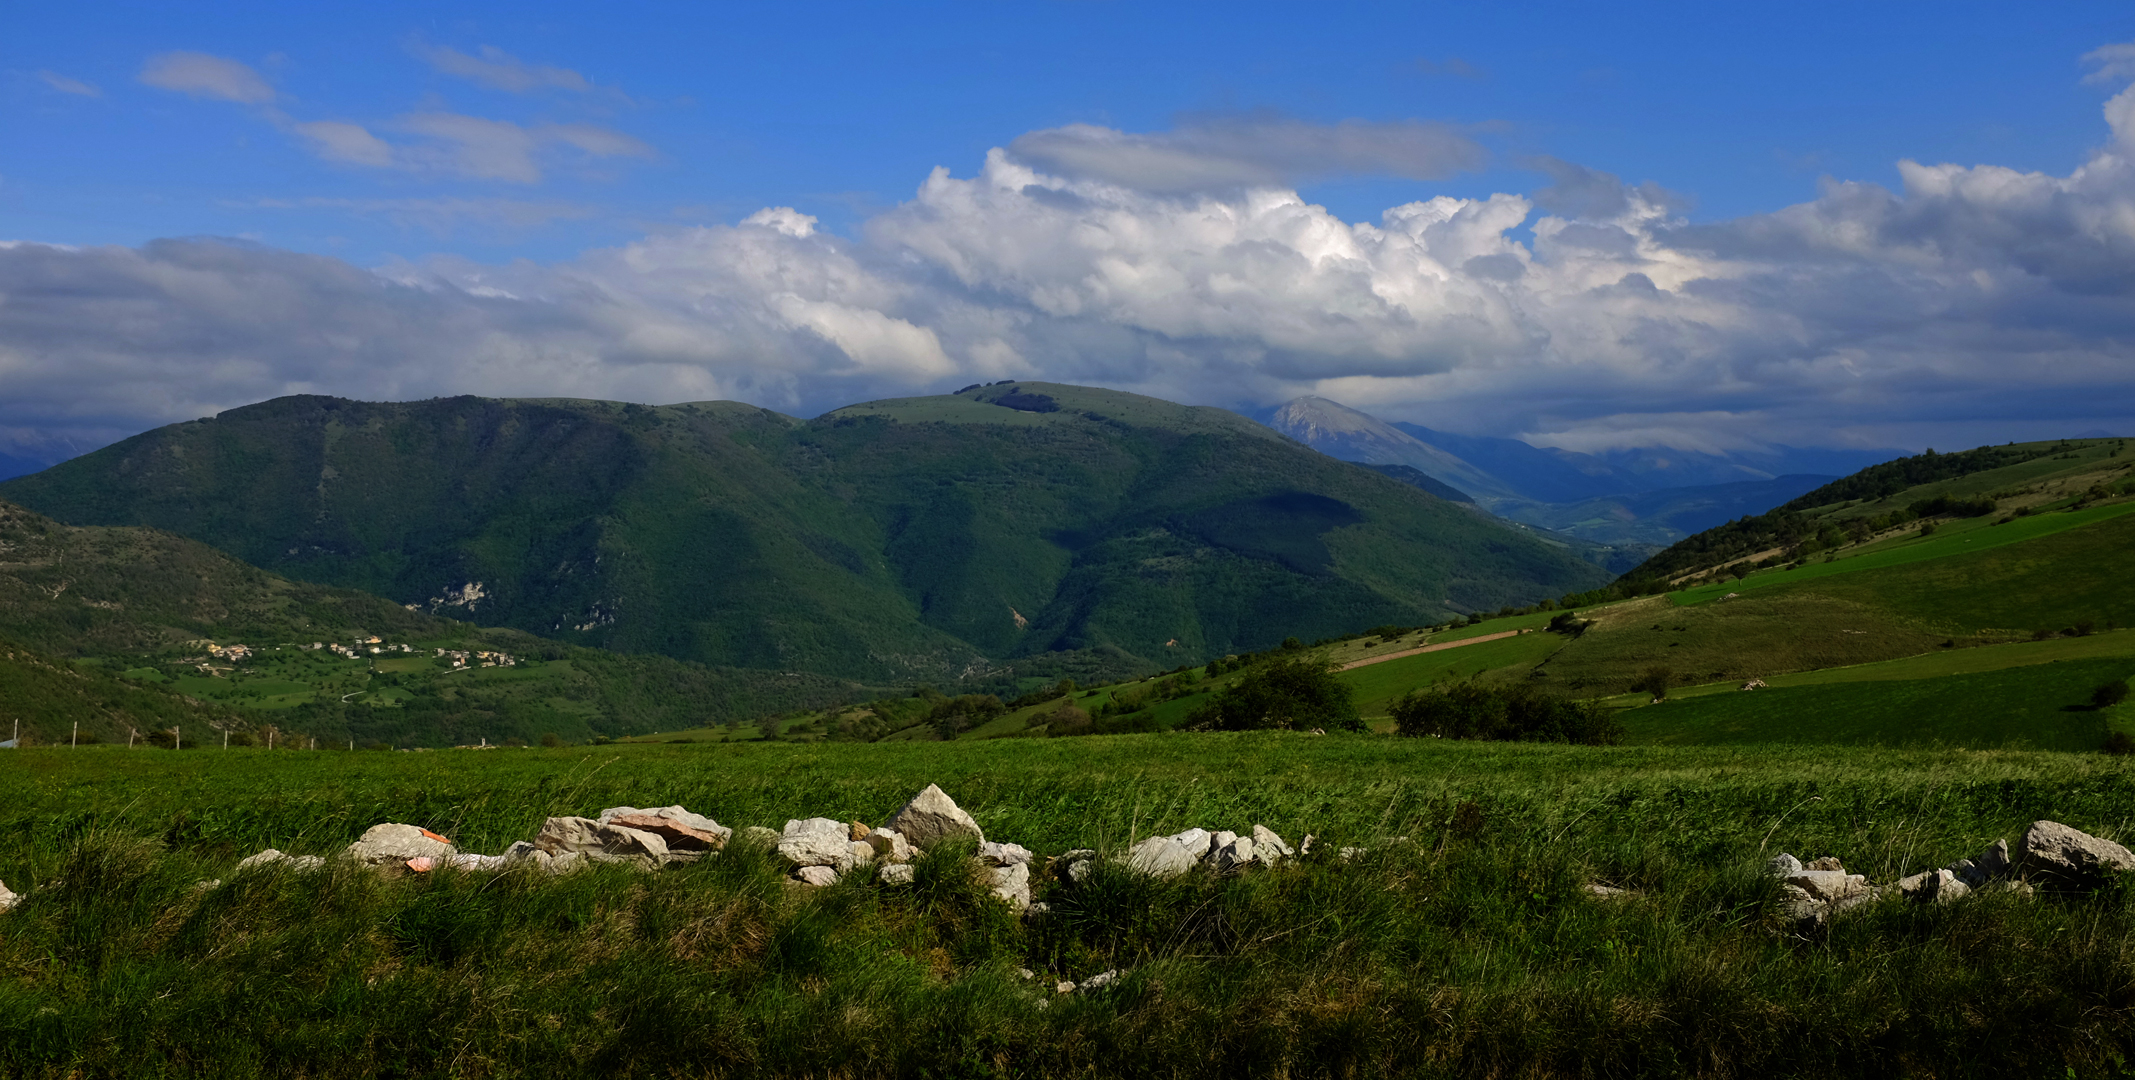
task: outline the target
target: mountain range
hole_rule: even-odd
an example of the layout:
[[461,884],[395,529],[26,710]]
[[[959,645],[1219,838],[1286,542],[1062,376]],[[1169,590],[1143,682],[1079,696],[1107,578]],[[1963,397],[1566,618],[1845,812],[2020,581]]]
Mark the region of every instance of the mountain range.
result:
[[1306,396],[1287,403],[1267,418],[1270,427],[1331,456],[1379,467],[1404,465],[1469,495],[1493,515],[1600,543],[1662,545],[1744,515],[1758,514],[1856,470],[1904,455],[1902,451],[1797,448],[1783,445],[1726,455],[1661,448],[1626,448],[1591,454],[1534,446],[1517,439],[1462,435],[1379,418],[1325,398]]
[[656,654],[712,665],[887,683],[981,679],[1014,659],[1023,667],[1102,653],[1121,669],[1164,667],[1385,622],[1414,625],[1596,587],[1611,577],[1567,545],[1527,533],[1405,483],[1315,452],[1236,414],[1092,388],[1023,382],[851,406],[808,421],[729,401],[651,407],[599,401],[457,398],[387,404],[298,395],[157,429],[0,486],[1,496],[72,526],[149,526],[205,543],[273,575],[375,594],[403,607],[619,652]]

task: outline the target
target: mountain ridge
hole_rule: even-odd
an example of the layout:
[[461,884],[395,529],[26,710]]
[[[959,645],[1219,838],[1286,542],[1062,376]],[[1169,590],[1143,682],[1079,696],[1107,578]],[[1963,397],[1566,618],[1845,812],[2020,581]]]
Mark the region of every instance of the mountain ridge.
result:
[[1569,553],[1382,475],[1320,455],[1233,413],[1087,387],[1021,382],[969,387],[957,394],[858,403],[806,421],[735,402],[648,406],[615,402],[462,398],[375,404],[312,396],[284,397],[144,434],[0,487],[0,495],[75,525],[150,525],[212,544],[264,569],[580,644],[768,671],[802,671],[879,682],[973,679],[1009,660],[1110,649],[1154,668],[1382,622],[1419,623],[1594,586],[1607,576]]

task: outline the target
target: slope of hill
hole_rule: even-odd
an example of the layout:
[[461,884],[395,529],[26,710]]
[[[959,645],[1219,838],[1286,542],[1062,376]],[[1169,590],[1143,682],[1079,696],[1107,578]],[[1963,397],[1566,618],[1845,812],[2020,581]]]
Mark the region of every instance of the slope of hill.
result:
[[0,487],[0,494],[74,524],[151,525],[213,545],[278,574],[377,593],[401,603],[587,645],[743,667],[885,681],[970,679],[1051,654],[1105,650],[1126,665],[1162,666],[1380,622],[1420,622],[1594,586],[1605,576],[1573,555],[1406,485],[1304,449],[1231,413],[1082,387],[1024,383],[848,407],[807,422],[727,401],[652,408],[608,402],[456,399],[382,405],[316,397],[285,398],[154,431]]
[[1849,546],[1917,527],[1921,519],[1944,520],[2000,513],[2013,516],[2092,503],[2127,493],[2135,458],[2122,458],[2125,439],[2097,439],[2016,444],[1941,455],[1933,451],[1871,467],[1793,498],[1767,513],[1745,517],[1683,539],[1646,561],[1632,576],[1682,578],[1751,560],[1792,559]]
[[0,719],[22,720],[33,738],[60,741],[76,721],[94,736],[123,737],[128,724],[149,732],[179,723],[248,728],[268,723],[326,738],[422,745],[514,737],[618,735],[687,723],[730,721],[850,697],[858,687],[822,676],[705,667],[658,656],[624,656],[430,615],[361,592],[293,581],[239,562],[203,544],[147,528],[66,526],[0,501],[0,625],[21,644],[0,649]]
[[[1517,684],[1621,707],[1630,742],[1691,744],[1776,742],[2098,750],[2111,734],[2135,735],[2135,703],[2098,705],[2093,694],[2135,674],[2135,586],[2126,578],[2126,552],[2135,551],[2135,485],[2114,443],[2000,448],[1964,463],[1899,463],[1827,487],[1877,493],[1877,503],[1810,505],[1810,516],[1951,505],[2000,493],[2004,504],[1993,514],[1915,521],[1812,553],[1780,551],[1670,592],[1597,602],[1593,594],[1448,627],[1385,627],[1324,644],[1363,714],[1385,729],[1396,698],[1450,679]],[[1125,685],[1083,689],[1071,700],[1033,698],[963,738],[1018,735],[1072,722],[1079,730],[1134,731],[1176,726],[1239,674],[1236,664]],[[1668,688],[1667,700],[1652,705],[1656,684]]]
[[0,739],[19,740],[24,745],[127,741],[134,732],[190,728],[196,738],[204,738],[219,727],[243,722],[234,710],[151,687],[140,686],[93,667],[81,668],[10,642],[0,641]]

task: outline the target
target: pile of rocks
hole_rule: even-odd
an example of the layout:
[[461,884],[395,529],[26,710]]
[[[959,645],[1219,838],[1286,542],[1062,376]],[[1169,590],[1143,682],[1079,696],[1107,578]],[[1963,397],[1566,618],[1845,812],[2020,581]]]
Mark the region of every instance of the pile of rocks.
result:
[[[1299,855],[1279,834],[1257,823],[1244,835],[1228,830],[1213,831],[1196,827],[1173,835],[1148,837],[1134,845],[1119,862],[1130,870],[1157,878],[1176,878],[1202,867],[1220,874],[1235,874],[1254,866],[1272,868]],[[1093,849],[1074,849],[1054,860],[1055,873],[1064,881],[1079,882],[1087,877],[1099,856]],[[1314,838],[1307,835],[1301,845],[1308,851]]]
[[1021,911],[1031,907],[1030,867],[1034,853],[1018,844],[987,841],[978,823],[937,786],[931,784],[878,826],[820,818],[789,820],[778,834],[759,827],[744,831],[745,839],[770,847],[791,866],[793,879],[814,886],[828,886],[856,868],[874,864],[876,880],[894,884],[910,884],[914,879],[913,858],[946,842],[975,842],[977,860],[987,872],[996,895]]
[[1817,926],[1834,914],[1893,894],[1918,903],[1949,903],[1981,891],[2001,891],[2030,896],[2037,887],[2066,892],[2088,891],[2102,884],[2114,873],[2135,870],[2135,854],[2118,844],[2053,821],[2039,820],[2027,827],[2013,855],[2007,840],[2000,840],[1972,856],[1939,868],[1912,874],[1886,886],[1872,885],[1864,875],[1847,873],[1837,858],[1829,856],[1805,863],[1787,852],[1768,861],[1766,872],[1784,881],[1786,915],[1802,927]]
[[[375,824],[343,851],[343,857],[361,866],[396,871],[426,872],[443,867],[491,871],[529,864],[553,873],[565,873],[596,863],[625,863],[645,869],[696,861],[725,847],[733,831],[711,819],[678,806],[643,809],[626,806],[605,809],[597,819],[572,816],[547,818],[534,841],[517,841],[498,856],[461,852],[448,838],[414,825],[390,823]],[[269,866],[302,872],[324,869],[328,860],[317,855],[292,856],[270,847],[239,862],[238,870]]]

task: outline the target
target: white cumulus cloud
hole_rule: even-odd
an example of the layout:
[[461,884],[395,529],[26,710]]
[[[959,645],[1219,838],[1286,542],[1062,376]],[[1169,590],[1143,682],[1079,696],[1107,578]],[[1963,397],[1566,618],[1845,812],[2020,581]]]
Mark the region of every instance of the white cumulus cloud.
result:
[[[1432,156],[1405,130],[1370,154],[1338,125],[1253,153],[1205,134],[1048,136],[995,150],[967,177],[937,168],[908,200],[841,238],[792,207],[766,208],[735,225],[673,230],[559,263],[487,265],[450,257],[364,270],[331,259],[210,241],[164,241],[137,248],[0,247],[0,428],[62,434],[137,428],[296,391],[388,399],[459,393],[679,400],[732,396],[803,415],[848,402],[1010,376],[1101,384],[1195,402],[1254,407],[1313,392],[1396,419],[1569,446],[1937,445],[2104,427],[2135,423],[2135,166],[2122,92],[2106,106],[2108,141],[2064,176],[1979,165],[1901,163],[1899,187],[1828,181],[1813,200],[1766,214],[1694,225],[1679,196],[1565,162],[1539,162],[1550,182],[1531,194],[1421,198],[1351,222],[1302,197],[1285,178],[1313,172],[1308,145],[1360,169],[1453,168],[1461,153]],[[449,160],[428,165],[509,180],[537,175],[543,146],[600,154],[599,140],[429,113],[413,130]],[[425,207],[351,206],[352,212],[421,214]],[[1163,154],[1220,165],[1166,166]],[[1109,159],[1108,140],[1135,145]]]

